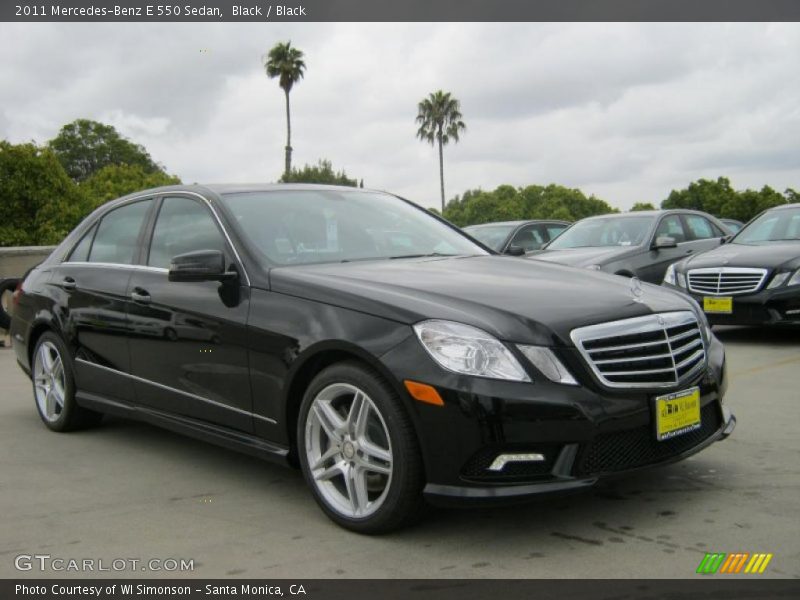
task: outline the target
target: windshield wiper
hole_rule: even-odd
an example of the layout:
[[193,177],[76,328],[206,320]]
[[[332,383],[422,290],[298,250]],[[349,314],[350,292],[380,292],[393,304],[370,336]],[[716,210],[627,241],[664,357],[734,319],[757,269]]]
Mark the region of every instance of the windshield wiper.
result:
[[435,253],[419,254],[398,255],[387,257],[392,260],[399,259],[407,259],[429,257],[447,257],[458,256],[458,254],[450,254],[434,252]]

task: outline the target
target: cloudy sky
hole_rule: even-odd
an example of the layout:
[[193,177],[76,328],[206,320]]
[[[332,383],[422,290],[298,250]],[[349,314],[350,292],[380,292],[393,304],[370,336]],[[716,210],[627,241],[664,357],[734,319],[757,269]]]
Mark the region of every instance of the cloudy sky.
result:
[[276,42],[289,39],[306,53],[307,76],[292,92],[294,163],[300,164],[326,158],[372,187],[394,191],[430,207],[438,204],[438,167],[435,149],[415,139],[416,103],[430,92],[441,88],[459,97],[468,130],[459,144],[445,149],[445,172],[448,198],[467,189],[552,182],[583,189],[625,210],[637,201],[659,202],[673,189],[701,177],[729,176],[736,187],[800,187],[800,25],[792,24],[44,24],[0,24],[0,139],[46,142],[67,122],[84,117],[113,124],[126,136],[146,146],[154,158],[187,182],[273,181],[282,173],[285,120],[282,90],[264,75],[260,57]]

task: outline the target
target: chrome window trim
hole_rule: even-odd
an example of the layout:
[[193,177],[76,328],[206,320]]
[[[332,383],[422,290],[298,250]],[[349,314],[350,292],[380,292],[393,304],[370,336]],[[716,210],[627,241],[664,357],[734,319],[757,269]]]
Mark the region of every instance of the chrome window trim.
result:
[[[768,274],[768,270],[764,268],[740,267],[707,267],[688,270],[686,274],[687,280],[687,284],[689,291],[702,295],[723,296],[729,296],[754,293],[760,291],[765,282]],[[722,281],[722,277],[725,273],[730,274],[760,276],[758,283],[745,290],[727,291],[721,289]],[[717,287],[716,291],[701,290],[693,287],[691,280],[691,275],[718,275]]]
[[[87,227],[86,232],[110,212],[130,203],[147,199],[165,198],[169,197],[192,196],[201,200],[209,209],[223,234],[235,257],[241,269],[248,287],[252,285],[250,279],[240,255],[228,232],[214,207],[206,197],[196,192],[185,190],[175,190],[169,192],[149,193],[125,199],[115,206],[104,212]],[[129,265],[122,263],[96,263],[81,261],[67,261],[62,258],[61,264],[100,265],[107,266],[118,266],[123,268],[132,267],[138,267],[145,270],[154,270],[160,272],[168,272],[168,269],[153,267],[146,265]],[[68,257],[83,237],[82,235],[68,250],[64,255],[64,258]]]
[[[570,337],[587,365],[600,382],[606,387],[616,389],[658,389],[675,388],[696,375],[701,370],[705,368],[707,363],[707,353],[706,342],[701,323],[693,311],[688,310],[654,314],[592,325],[574,329],[570,333]],[[615,348],[623,348],[667,344],[670,349],[672,368],[663,369],[662,372],[674,371],[676,380],[669,382],[614,382],[607,380],[597,365],[603,362],[596,363],[584,346],[585,342],[622,335],[632,335],[664,331],[664,342],[651,342],[604,348],[602,350],[611,350]],[[695,323],[703,346],[680,364],[697,357],[702,351],[702,360],[685,375],[678,377],[678,366],[675,362],[675,350],[671,344],[687,337],[681,333],[669,338],[665,332],[668,328]],[[617,372],[614,374],[637,374],[632,372]]]
[[153,267],[145,265],[135,265],[120,263],[90,262],[84,261],[65,261],[61,263],[61,265],[72,266],[91,267],[114,268],[134,270],[140,270],[164,273],[169,273],[168,269],[157,267]]
[[187,397],[207,403],[216,407],[232,411],[247,416],[263,420],[271,424],[277,424],[276,420],[248,411],[231,406],[188,392],[162,384],[128,373],[79,358],[75,358],[75,361],[89,366],[94,367],[144,383],[157,387],[166,391],[183,395]]

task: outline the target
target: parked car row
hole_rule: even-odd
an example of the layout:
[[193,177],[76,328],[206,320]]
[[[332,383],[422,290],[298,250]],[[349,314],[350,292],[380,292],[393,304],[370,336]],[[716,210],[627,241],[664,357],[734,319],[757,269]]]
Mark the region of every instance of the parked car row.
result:
[[[34,404],[45,426],[58,432],[97,424],[105,412],[135,418],[254,455],[299,467],[322,510],[341,526],[370,534],[402,526],[418,516],[424,501],[447,504],[504,501],[586,488],[604,477],[682,459],[731,434],[736,420],[722,401],[727,387],[724,351],[698,304],[687,296],[592,269],[577,270],[552,261],[501,256],[433,214],[395,196],[360,189],[304,185],[242,186],[188,186],[151,189],[107,203],[85,219],[23,282],[15,295],[11,333],[18,362],[32,380]],[[686,244],[720,242],[698,236],[689,222],[692,214],[653,214],[577,223],[549,244],[565,239],[563,251],[599,240],[606,248],[660,254]],[[617,257],[601,264],[634,264],[635,259]],[[704,225],[717,235],[715,220]]]

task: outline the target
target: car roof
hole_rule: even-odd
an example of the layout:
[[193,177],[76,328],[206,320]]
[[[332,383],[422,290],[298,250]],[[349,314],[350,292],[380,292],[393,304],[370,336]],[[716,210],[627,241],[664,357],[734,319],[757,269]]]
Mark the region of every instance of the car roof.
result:
[[796,209],[800,208],[800,203],[792,203],[790,204],[784,204],[773,207],[769,209],[766,210],[770,211],[782,210],[791,209]]
[[705,212],[692,209],[659,209],[655,210],[632,211],[617,213],[609,213],[601,215],[596,215],[584,218],[587,219],[618,218],[633,218],[639,216],[654,216],[676,214],[695,214],[705,216],[714,216]]
[[533,223],[559,223],[568,224],[567,221],[556,219],[531,219],[529,220],[507,221],[482,223],[465,226],[466,230],[468,228],[473,229],[484,227],[503,226],[518,226]]

